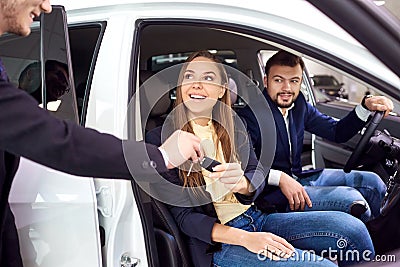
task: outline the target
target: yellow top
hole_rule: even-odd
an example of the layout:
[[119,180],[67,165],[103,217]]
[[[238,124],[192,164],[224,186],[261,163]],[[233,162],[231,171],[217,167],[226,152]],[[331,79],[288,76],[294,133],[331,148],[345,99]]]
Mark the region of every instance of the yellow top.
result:
[[[213,178],[209,178],[210,172],[203,168],[202,169],[202,173],[204,177],[206,184],[206,191],[210,193],[216,212],[221,224],[224,224],[235,218],[245,212],[252,205],[244,205],[240,203],[232,192],[228,189],[217,179]],[[211,121],[205,126],[201,126],[195,123],[191,123],[195,134],[202,140],[207,139],[211,140],[214,145],[214,139],[217,139],[213,137],[215,131]],[[219,146],[215,146],[214,150],[212,155],[205,155],[216,160],[222,163],[226,163],[221,149],[215,150],[221,147],[220,141],[218,145]]]

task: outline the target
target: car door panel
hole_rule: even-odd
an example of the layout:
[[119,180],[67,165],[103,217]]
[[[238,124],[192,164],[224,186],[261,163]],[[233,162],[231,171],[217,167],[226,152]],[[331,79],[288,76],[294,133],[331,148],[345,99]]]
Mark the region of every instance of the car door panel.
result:
[[11,208],[14,214],[20,241],[21,250],[24,266],[39,266],[43,267],[58,266],[72,267],[77,266],[91,266],[96,267],[101,265],[100,243],[98,231],[96,196],[94,188],[93,179],[72,176],[43,166],[23,158],[20,163],[20,167],[14,179],[9,198]]
[[[74,176],[51,169],[21,157],[19,168],[15,176],[10,192],[9,203],[14,214],[19,238],[22,258],[24,266],[31,267],[62,266],[66,267],[79,266],[91,266],[96,267],[101,265],[101,253],[96,195],[93,179]],[[54,116],[78,123],[77,109],[73,75],[69,50],[69,43],[65,11],[61,6],[53,7],[53,12],[42,16],[40,21],[33,27],[31,36],[27,38],[21,38],[10,35],[2,36],[0,43],[0,50],[5,58],[5,63],[11,79],[20,89],[14,90],[26,90],[20,83],[23,68],[37,65],[38,68],[28,70],[39,79],[35,91],[40,92],[36,100]],[[61,104],[55,108],[51,110],[48,90],[52,89],[48,83],[47,76],[52,74],[46,70],[49,61],[56,61],[69,67],[65,73],[55,72],[51,75],[63,75],[63,79],[67,79],[68,91],[57,99]]]
[[[325,167],[336,168],[343,168],[346,163],[351,151],[354,149],[361,136],[358,134],[357,136],[344,143],[340,144],[335,143],[320,137],[316,137],[314,145],[315,149],[315,162],[317,168]],[[334,118],[340,119],[347,115],[354,107],[354,105],[344,104],[338,104],[334,102],[329,102],[325,103],[317,103],[316,106],[319,111]],[[399,137],[400,135],[400,118],[396,116],[388,116],[382,120],[377,130],[388,130],[392,136]]]

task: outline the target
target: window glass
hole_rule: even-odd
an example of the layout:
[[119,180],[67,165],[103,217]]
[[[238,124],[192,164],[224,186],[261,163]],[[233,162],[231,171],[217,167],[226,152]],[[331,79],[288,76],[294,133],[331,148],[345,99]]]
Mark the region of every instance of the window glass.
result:
[[70,47],[72,64],[74,75],[76,97],[77,99],[78,112],[80,119],[80,124],[85,125],[86,109],[89,97],[89,91],[95,66],[98,49],[103,32],[105,28],[105,23],[90,23],[90,24],[71,26],[69,27]]
[[[19,78],[22,72],[28,65],[39,61],[40,53],[40,32],[36,27],[28,37],[21,37],[13,35],[3,35],[0,39],[0,55],[5,66],[10,80],[15,86],[19,87]],[[41,84],[39,79],[39,84],[35,84],[38,86]],[[36,85],[32,83],[32,88]],[[37,22],[35,26],[38,26]],[[34,89],[28,90],[33,91]]]
[[[0,38],[0,55],[6,67],[11,82],[18,88],[27,92],[37,101],[39,106],[48,110],[55,116],[61,118],[77,122],[78,118],[72,71],[69,67],[71,65],[69,57],[68,34],[66,31],[66,20],[64,11],[60,7],[56,7],[51,14],[42,15],[41,22],[35,22],[32,26],[32,33],[27,37],[20,37],[13,35],[5,35]],[[41,31],[43,35],[43,50],[40,45]],[[43,70],[46,83],[42,85],[42,72]],[[42,66],[42,60],[46,63]]]
[[[383,95],[393,100],[394,108],[391,114],[393,116],[399,117],[400,111],[400,103],[385,93],[358,80],[342,72],[337,71],[332,67],[328,67],[310,58],[303,57],[308,75],[312,84],[312,88],[306,85],[303,78],[302,91],[308,101],[312,103],[311,93],[315,101],[318,108],[329,115],[336,117],[335,112],[329,113],[332,110],[351,109],[361,102],[362,98],[367,94],[378,95]],[[278,50],[263,50],[260,53],[264,66],[270,56],[271,56]],[[330,108],[329,112],[323,108]]]
[[[174,53],[163,55],[152,56],[150,60],[150,70],[156,72],[179,63],[183,63],[186,59],[192,52],[184,52],[182,53]],[[208,50],[215,55],[220,58],[223,63],[232,67],[237,68],[237,61],[235,53],[233,51],[215,50]]]
[[378,6],[383,9],[391,13],[398,19],[400,20],[400,2],[397,0],[374,0],[373,2]]
[[41,15],[41,30],[43,37],[43,46],[42,53],[45,64],[45,88],[42,88],[43,99],[42,104],[57,117],[78,122],[78,112],[72,68],[68,68],[71,64],[69,45],[69,38],[65,13],[61,7],[48,14]]

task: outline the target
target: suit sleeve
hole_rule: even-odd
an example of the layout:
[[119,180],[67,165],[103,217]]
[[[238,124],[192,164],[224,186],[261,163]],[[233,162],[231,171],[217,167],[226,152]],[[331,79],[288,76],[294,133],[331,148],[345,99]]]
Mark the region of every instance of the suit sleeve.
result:
[[336,120],[331,117],[321,113],[316,108],[312,106],[308,103],[305,103],[306,107],[305,130],[327,139],[334,142],[340,143],[348,141],[351,138],[365,125],[365,122],[358,118],[358,117],[354,109],[345,117],[340,120]]
[[247,130],[252,142],[254,149],[256,157],[259,158],[261,153],[261,141],[260,134],[261,136],[259,125],[254,114],[251,109],[247,106],[243,108],[238,110],[237,109],[237,113],[242,120]]
[[92,129],[82,127],[76,124],[57,119],[44,110],[38,107],[36,101],[23,91],[16,88],[8,82],[0,81],[0,119],[1,123],[0,132],[0,148],[13,154],[24,157],[43,165],[68,173],[81,176],[108,177],[129,179],[132,175],[142,176],[153,175],[167,170],[162,155],[156,146],[134,141],[123,141],[111,135],[102,133]]

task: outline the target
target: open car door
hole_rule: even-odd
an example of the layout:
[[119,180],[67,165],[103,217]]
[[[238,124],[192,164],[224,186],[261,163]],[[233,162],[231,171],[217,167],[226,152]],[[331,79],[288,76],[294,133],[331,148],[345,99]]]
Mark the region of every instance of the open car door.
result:
[[[95,189],[93,179],[78,177],[56,171],[21,157],[20,166],[12,185],[9,198],[10,206],[14,214],[19,237],[20,247],[24,266],[46,267],[55,266],[73,267],[78,266],[101,266],[101,253]],[[13,35],[3,35],[0,39],[0,55],[6,67],[10,79],[20,90],[24,90],[37,100],[39,105],[57,117],[78,123],[78,115],[70,53],[69,40],[65,10],[60,6],[54,6],[51,14],[42,14],[39,21],[35,22],[32,27],[32,33],[27,37],[20,37]],[[54,86],[54,80],[62,80],[61,85]]]

